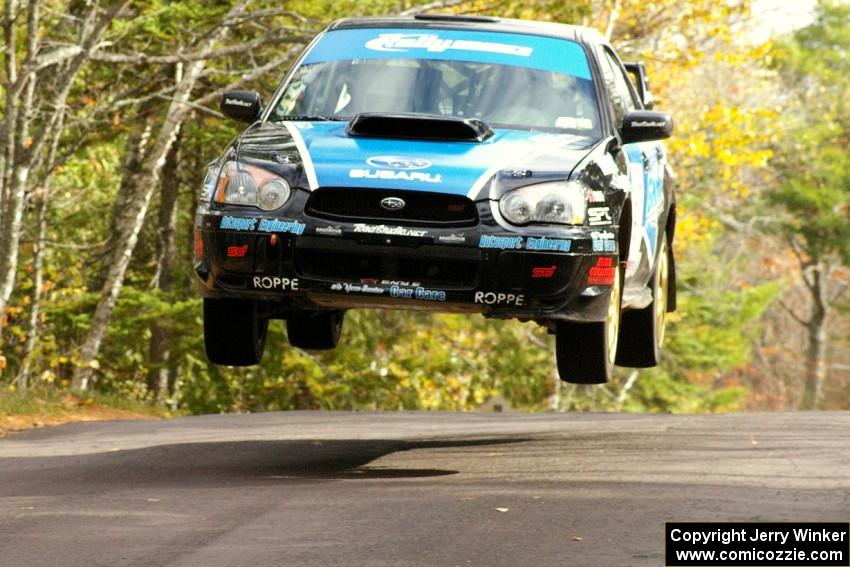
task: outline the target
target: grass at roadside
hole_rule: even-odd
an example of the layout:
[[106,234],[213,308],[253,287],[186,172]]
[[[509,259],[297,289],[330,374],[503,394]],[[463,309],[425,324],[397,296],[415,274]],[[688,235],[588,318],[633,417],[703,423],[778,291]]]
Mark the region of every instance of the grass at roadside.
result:
[[161,419],[173,415],[165,408],[116,396],[93,393],[76,394],[50,389],[43,389],[24,392],[4,388],[0,390],[0,438],[9,432],[75,421],[83,421],[129,419]]

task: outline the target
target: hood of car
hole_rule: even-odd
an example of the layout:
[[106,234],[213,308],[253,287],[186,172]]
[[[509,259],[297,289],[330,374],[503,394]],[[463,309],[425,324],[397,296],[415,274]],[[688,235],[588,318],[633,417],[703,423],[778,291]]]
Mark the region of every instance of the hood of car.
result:
[[312,191],[320,187],[351,187],[424,191],[464,195],[474,199],[496,172],[517,170],[533,184],[535,175],[550,178],[554,175],[568,176],[595,143],[593,139],[578,135],[535,132],[525,130],[495,129],[494,135],[481,142],[444,141],[353,136],[346,131],[347,122],[320,122],[300,121],[276,124],[266,123],[245,132],[239,139],[238,156],[280,164],[301,162],[306,183]]

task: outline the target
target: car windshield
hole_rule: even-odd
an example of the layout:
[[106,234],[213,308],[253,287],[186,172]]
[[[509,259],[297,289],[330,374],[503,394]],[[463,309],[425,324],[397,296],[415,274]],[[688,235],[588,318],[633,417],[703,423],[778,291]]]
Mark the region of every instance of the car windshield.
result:
[[430,30],[426,33],[412,33],[408,30],[359,29],[330,32],[318,41],[292,75],[270,116],[270,120],[347,120],[359,113],[418,113],[480,119],[493,127],[555,131],[565,130],[597,138],[600,132],[596,98],[585,53],[578,43],[552,38],[488,32],[462,32],[446,30]]

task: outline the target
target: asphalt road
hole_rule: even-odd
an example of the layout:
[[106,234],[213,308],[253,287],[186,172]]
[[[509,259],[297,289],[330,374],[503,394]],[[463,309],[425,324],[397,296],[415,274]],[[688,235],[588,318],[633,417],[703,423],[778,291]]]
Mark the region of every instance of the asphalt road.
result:
[[665,521],[850,521],[850,413],[749,414],[705,416],[567,414],[563,415],[293,412],[148,421],[83,423],[20,433],[0,441],[0,565],[5,566],[327,566],[663,566],[663,528]]

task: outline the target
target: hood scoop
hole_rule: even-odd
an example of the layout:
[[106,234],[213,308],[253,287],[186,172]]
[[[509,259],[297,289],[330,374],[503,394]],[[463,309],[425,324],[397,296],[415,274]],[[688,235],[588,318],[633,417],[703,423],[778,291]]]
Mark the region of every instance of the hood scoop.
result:
[[353,117],[347,126],[347,132],[350,136],[445,141],[483,142],[495,133],[486,123],[474,118],[465,119],[458,117],[411,113],[361,113]]

